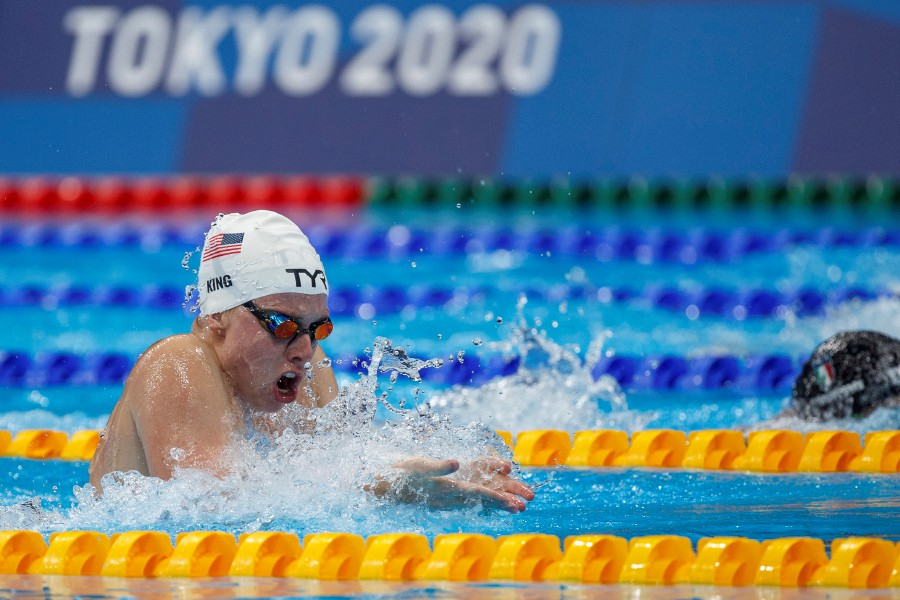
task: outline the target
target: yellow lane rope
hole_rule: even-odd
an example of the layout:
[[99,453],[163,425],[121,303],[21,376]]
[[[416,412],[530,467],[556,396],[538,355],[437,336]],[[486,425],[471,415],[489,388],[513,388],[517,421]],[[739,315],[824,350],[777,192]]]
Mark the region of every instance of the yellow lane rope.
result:
[[[658,429],[629,433],[617,430],[592,430],[573,433],[556,430],[537,430],[521,432],[516,436],[504,431],[497,432],[513,450],[514,460],[524,467],[568,466],[581,468],[638,467],[752,471],[757,472],[835,472],[900,473],[900,430],[869,432],[861,439],[859,433],[839,430],[803,433],[789,430],[763,430],[746,434],[733,430],[704,430],[687,433],[678,430]],[[64,432],[49,430],[25,430],[14,434],[0,430],[0,455],[36,459],[90,460],[100,440],[100,432],[92,430],[78,431],[69,436]]]
[[832,540],[828,554],[824,540],[805,537],[783,538],[761,541],[738,537],[701,538],[695,549],[687,537],[663,535],[637,537],[630,540],[612,535],[581,535],[560,539],[550,534],[516,534],[496,538],[476,533],[437,535],[431,543],[421,534],[393,533],[374,535],[366,539],[351,533],[315,533],[301,539],[293,533],[259,532],[242,534],[238,540],[224,531],[192,531],[178,534],[174,546],[166,532],[132,531],[108,535],[91,531],[72,531],[50,534],[48,545],[38,531],[0,531],[0,574],[135,577],[282,577],[322,580],[575,582],[585,584],[704,584],[722,586],[750,586],[880,588],[900,586],[900,548],[884,539],[856,537]]

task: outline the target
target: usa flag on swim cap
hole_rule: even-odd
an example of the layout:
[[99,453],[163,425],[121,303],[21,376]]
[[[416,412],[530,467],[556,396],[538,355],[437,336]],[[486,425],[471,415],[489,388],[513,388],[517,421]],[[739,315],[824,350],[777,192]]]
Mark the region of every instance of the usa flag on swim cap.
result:
[[205,262],[209,260],[223,256],[240,253],[244,237],[244,233],[234,233],[224,234],[220,233],[208,239],[200,261]]

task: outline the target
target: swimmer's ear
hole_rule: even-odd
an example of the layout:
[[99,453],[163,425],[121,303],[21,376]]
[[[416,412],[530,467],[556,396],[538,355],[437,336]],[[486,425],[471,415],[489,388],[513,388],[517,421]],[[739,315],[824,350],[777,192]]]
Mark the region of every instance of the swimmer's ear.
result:
[[206,325],[210,330],[220,336],[224,334],[225,324],[223,317],[224,313],[214,313],[206,316]]

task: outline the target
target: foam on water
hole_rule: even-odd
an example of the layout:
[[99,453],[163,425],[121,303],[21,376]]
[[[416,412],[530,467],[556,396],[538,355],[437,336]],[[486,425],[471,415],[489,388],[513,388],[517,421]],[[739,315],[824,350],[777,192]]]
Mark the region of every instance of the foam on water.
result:
[[587,429],[614,428],[640,429],[649,417],[628,409],[625,396],[613,377],[602,376],[595,380],[590,368],[602,354],[606,336],[593,340],[584,359],[575,350],[556,343],[543,332],[527,322],[520,312],[518,326],[512,330],[509,339],[484,345],[488,351],[499,352],[507,358],[519,358],[519,369],[513,374],[496,378],[480,386],[470,387],[458,386],[435,394],[430,401],[432,407],[459,420],[484,422],[494,428],[515,432],[537,429],[558,429],[572,431]]
[[861,418],[853,417],[839,419],[835,418],[821,421],[809,421],[792,414],[785,413],[777,415],[772,418],[755,424],[747,428],[747,431],[773,429],[780,429],[803,432],[804,433],[816,431],[832,431],[836,430],[856,432],[863,436],[868,432],[894,430],[900,428],[900,407],[882,407]]
[[821,317],[793,318],[787,320],[780,336],[784,344],[803,352],[809,353],[824,340],[838,332],[850,330],[875,330],[900,339],[900,298],[880,298],[868,301],[855,299],[827,309]]
[[26,411],[0,413],[0,430],[15,432],[31,429],[49,429],[66,432],[68,434],[84,430],[100,430],[104,428],[109,415],[98,416],[88,416],[80,412],[61,414],[42,409]]
[[[780,411],[790,405],[789,394],[779,397],[740,396],[736,391],[719,391],[686,397],[676,391],[657,393],[661,398],[652,409],[643,408],[643,401],[629,407],[627,396],[609,376],[593,380],[590,368],[606,349],[609,341],[622,333],[605,331],[593,340],[583,358],[576,349],[558,344],[523,317],[525,299],[519,301],[518,324],[507,339],[492,343],[478,342],[484,349],[520,359],[520,368],[515,374],[494,379],[481,386],[458,386],[435,393],[429,401],[436,410],[460,420],[478,420],[495,428],[515,432],[533,429],[563,429],[571,432],[586,429],[611,428],[635,431],[649,427],[672,427],[688,431],[703,428],[787,429],[805,432],[833,429],[840,429],[862,433],[900,428],[900,408],[882,408],[863,418],[832,419],[825,421],[809,421]],[[820,342],[840,331],[855,329],[875,329],[900,338],[900,299],[881,298],[873,301],[853,300],[828,309],[823,316],[785,319],[779,329],[765,335],[771,339],[766,344],[774,353],[786,353],[799,360],[807,357]],[[738,324],[728,325],[706,325],[704,342],[696,341],[699,349],[685,354],[744,354],[747,335]],[[656,329],[651,335],[672,339],[669,331]]]

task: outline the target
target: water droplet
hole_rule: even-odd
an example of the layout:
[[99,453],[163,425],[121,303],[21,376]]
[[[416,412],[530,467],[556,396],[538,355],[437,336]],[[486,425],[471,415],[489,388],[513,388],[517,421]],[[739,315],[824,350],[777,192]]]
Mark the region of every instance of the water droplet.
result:
[[[190,304],[193,297],[194,292],[198,288],[194,285],[186,285],[184,289],[184,295],[183,300],[182,307],[186,307],[189,303]],[[196,305],[191,306],[191,311],[197,311]]]
[[411,267],[414,268],[418,267],[417,266],[417,263],[414,261],[411,262]]
[[480,346],[484,343],[483,342],[481,338],[476,338],[472,340],[472,344],[475,346]]
[[173,460],[178,461],[182,461],[186,458],[187,454],[185,450],[180,448],[172,448],[170,451],[170,455]]
[[462,204],[461,203],[457,203],[456,206],[457,208],[461,208]]
[[497,317],[496,322],[499,324],[501,324],[503,321],[502,317]]
[[443,337],[441,333],[439,333],[438,332],[437,337],[439,340]]

